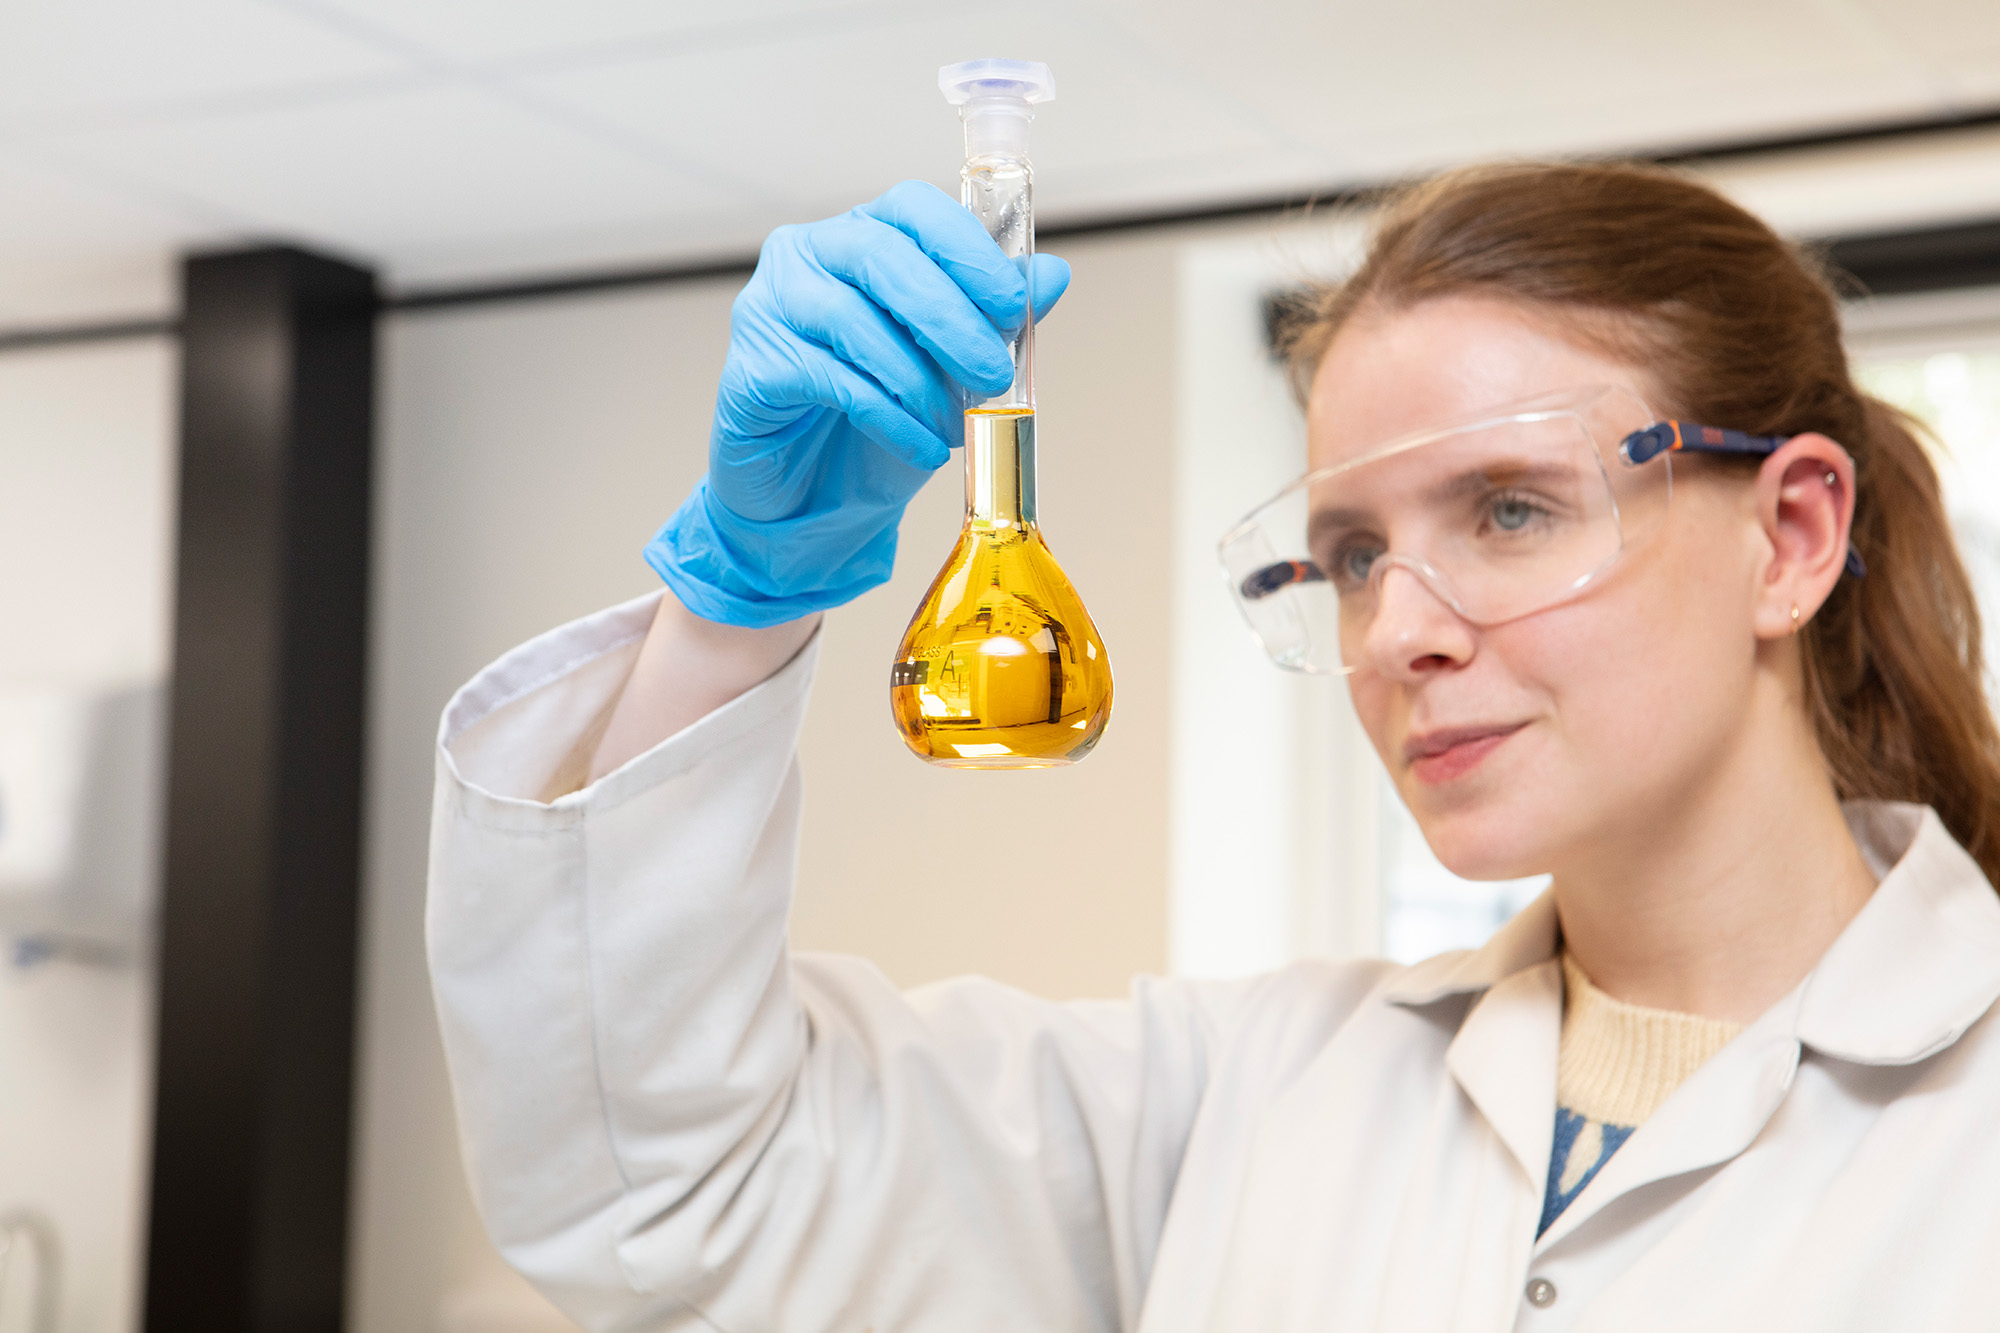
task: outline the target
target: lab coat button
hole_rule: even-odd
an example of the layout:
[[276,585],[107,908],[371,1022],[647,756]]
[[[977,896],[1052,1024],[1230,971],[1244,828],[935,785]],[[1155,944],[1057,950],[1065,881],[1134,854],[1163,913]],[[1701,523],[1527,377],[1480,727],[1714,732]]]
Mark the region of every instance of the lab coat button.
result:
[[1525,1290],[1525,1296],[1529,1303],[1539,1309],[1545,1309],[1554,1305],[1558,1295],[1556,1286],[1549,1280],[1537,1277],[1529,1281]]

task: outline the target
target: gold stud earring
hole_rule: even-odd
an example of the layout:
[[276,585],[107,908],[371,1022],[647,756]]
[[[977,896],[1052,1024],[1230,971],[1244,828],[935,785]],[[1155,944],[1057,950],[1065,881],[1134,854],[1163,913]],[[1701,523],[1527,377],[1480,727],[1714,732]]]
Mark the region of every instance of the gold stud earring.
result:
[[1790,613],[1792,625],[1791,632],[1795,637],[1799,631],[1800,625],[1800,607],[1795,603],[1791,605]]

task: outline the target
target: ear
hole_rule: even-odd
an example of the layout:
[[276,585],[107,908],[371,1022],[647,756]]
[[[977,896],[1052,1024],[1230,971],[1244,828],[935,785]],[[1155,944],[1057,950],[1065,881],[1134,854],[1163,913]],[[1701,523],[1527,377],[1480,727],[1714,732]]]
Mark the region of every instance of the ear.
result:
[[1854,463],[1845,450],[1823,434],[1809,433],[1791,438],[1761,465],[1755,491],[1756,515],[1771,550],[1761,574],[1753,621],[1759,638],[1774,639],[1787,636],[1812,617],[1843,575],[1854,505]]

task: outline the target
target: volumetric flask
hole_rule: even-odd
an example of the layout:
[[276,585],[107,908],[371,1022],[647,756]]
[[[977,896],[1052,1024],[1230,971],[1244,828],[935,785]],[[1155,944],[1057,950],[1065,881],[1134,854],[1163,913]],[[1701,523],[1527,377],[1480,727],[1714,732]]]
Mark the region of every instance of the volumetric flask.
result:
[[[1008,390],[994,399],[969,404],[965,413],[966,514],[960,537],[904,634],[892,671],[891,704],[898,729],[913,752],[930,763],[965,768],[1030,768],[1070,764],[1090,753],[1102,735],[1112,704],[1112,674],[1105,648],[1083,602],[1047,547],[1036,513],[1036,423],[1033,377],[1033,309],[1018,330],[1001,330],[1012,342],[1016,375]],[[962,200],[1027,276],[1033,251],[1032,180],[1025,144],[1033,105],[1054,96],[1053,79],[1043,63],[988,59],[946,67],[939,78],[947,99],[961,108],[968,152],[962,175]]]

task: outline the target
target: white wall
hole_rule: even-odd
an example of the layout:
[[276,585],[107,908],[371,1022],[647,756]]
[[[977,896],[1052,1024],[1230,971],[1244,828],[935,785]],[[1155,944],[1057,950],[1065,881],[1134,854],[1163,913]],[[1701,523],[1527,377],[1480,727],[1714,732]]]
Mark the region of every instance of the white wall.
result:
[[[14,353],[0,358],[0,607],[0,687],[17,682],[74,686],[160,680],[168,667],[174,482],[173,403],[176,357],[164,340]],[[112,1333],[135,1326],[150,1126],[153,989],[150,968],[90,966],[59,957],[25,970],[12,964],[0,956],[0,1213],[25,1205],[46,1213],[60,1229],[64,1252],[64,1333]],[[0,1327],[20,1327],[22,1287],[21,1295],[0,1304]]]

